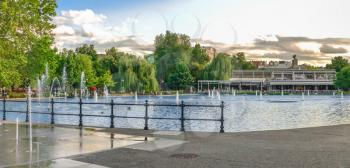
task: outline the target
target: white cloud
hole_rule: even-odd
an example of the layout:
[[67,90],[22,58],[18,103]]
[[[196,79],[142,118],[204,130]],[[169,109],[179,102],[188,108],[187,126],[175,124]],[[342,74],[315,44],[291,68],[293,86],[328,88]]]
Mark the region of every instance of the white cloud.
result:
[[69,26],[64,25],[60,25],[56,27],[53,31],[54,34],[56,35],[71,36],[75,34],[75,32],[73,28]]
[[84,10],[77,10],[61,11],[61,14],[55,18],[55,23],[60,24],[78,24],[76,25],[83,24],[93,24],[100,23],[107,18],[105,15],[101,14],[95,14],[92,10],[88,9]]
[[59,15],[54,18],[54,22],[57,27],[52,31],[55,35],[55,45],[60,51],[64,48],[73,49],[80,46],[85,43],[94,45],[99,53],[103,53],[106,49],[112,47],[116,47],[122,51],[139,55],[147,54],[152,51],[153,47],[148,45],[140,40],[132,36],[132,32],[131,29],[132,23],[136,23],[135,19],[128,18],[123,22],[119,25],[109,25],[110,22],[106,16],[102,14],[97,14],[93,11],[89,9],[84,10],[77,10],[61,11]]
[[[108,48],[115,47],[122,51],[138,55],[150,54],[154,49],[152,40],[156,34],[163,33],[166,25],[162,14],[152,19],[156,24],[146,19],[152,14],[147,14],[139,15],[135,18],[128,18],[116,24],[105,15],[96,13],[91,10],[87,9],[85,10],[77,10],[61,11],[59,15],[54,18],[54,22],[57,26],[53,32],[55,35],[55,44],[58,49],[74,49],[84,44],[93,44],[99,53],[103,53]],[[209,27],[203,29],[201,39],[193,39],[192,42],[194,43],[198,42],[206,46],[211,46],[215,48],[220,52],[226,52],[232,54],[239,52],[246,52],[248,59],[271,60],[289,60],[292,55],[297,54],[301,62],[306,62],[321,65],[327,64],[334,55],[346,56],[350,56],[350,38],[315,38],[282,36],[274,35],[258,36],[254,42],[244,43],[235,43],[237,36],[234,29],[229,26],[225,26],[229,31],[219,31],[223,35],[228,37],[227,44],[219,39],[220,42],[214,42],[215,38],[211,38],[209,31],[217,34],[219,25],[213,24],[211,28]],[[151,40],[144,36],[149,35]]]

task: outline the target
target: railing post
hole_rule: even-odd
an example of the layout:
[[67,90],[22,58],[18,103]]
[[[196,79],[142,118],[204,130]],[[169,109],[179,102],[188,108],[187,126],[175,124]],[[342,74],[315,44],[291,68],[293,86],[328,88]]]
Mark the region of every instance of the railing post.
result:
[[51,98],[51,123],[49,124],[53,124],[51,125],[55,124],[54,115],[54,100],[55,99]]
[[5,122],[6,118],[6,97],[4,91],[3,93],[3,119]]
[[83,103],[82,102],[82,98],[80,98],[79,101],[79,127],[82,127],[83,126],[82,115],[82,107]]
[[110,128],[115,128],[114,123],[114,102],[112,98],[111,100],[111,105],[110,103],[111,107],[110,120]]
[[144,130],[148,130],[148,109],[149,103],[148,105],[148,100],[146,100],[145,103],[145,123]]
[[29,122],[29,99],[27,96],[26,103],[26,117],[25,122]]
[[220,106],[221,110],[221,115],[220,124],[221,122],[220,127],[220,133],[224,133],[224,101],[222,101]]
[[181,119],[180,117],[181,123],[181,130],[179,131],[185,131],[184,124],[184,119],[185,121],[184,114],[184,110],[185,104],[184,106],[184,101],[181,101]]

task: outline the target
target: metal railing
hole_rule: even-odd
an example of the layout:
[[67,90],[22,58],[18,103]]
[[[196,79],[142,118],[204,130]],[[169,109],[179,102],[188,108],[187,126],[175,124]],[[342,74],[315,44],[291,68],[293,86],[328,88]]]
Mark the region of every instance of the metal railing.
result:
[[[220,122],[220,128],[219,132],[224,134],[224,103],[222,100],[219,105],[199,104],[187,104],[183,101],[178,104],[153,104],[146,100],[142,103],[116,103],[113,99],[109,102],[83,102],[81,98],[77,101],[73,102],[63,101],[56,101],[52,98],[48,101],[40,101],[40,103],[48,103],[50,108],[48,112],[44,112],[32,111],[32,114],[50,115],[50,124],[53,125],[55,124],[55,116],[75,116],[79,117],[78,125],[81,129],[84,125],[83,117],[97,117],[110,118],[109,128],[115,128],[115,123],[114,119],[116,118],[129,119],[127,118],[144,120],[144,131],[149,129],[149,119],[158,120],[179,120],[181,125],[180,131],[185,131],[185,121],[211,121]],[[4,121],[7,120],[7,113],[22,113],[26,115],[25,122],[29,122],[29,104],[28,99],[24,100],[8,100],[4,97],[1,101],[2,101],[2,110],[0,110],[3,114],[2,118]],[[185,117],[185,107],[201,107],[216,108],[220,108],[220,118],[216,119],[190,118]],[[149,106],[160,107],[160,106],[167,107],[180,107],[181,111],[180,116],[171,118],[167,117],[153,117],[149,116]],[[129,116],[119,115],[115,114],[114,108],[118,106],[144,106],[144,117],[136,116]],[[88,104],[93,105],[103,105],[110,106],[110,115],[84,114],[83,106]],[[74,104],[79,105],[79,114],[65,113],[56,113],[54,109],[55,104]],[[26,111],[16,110],[8,110],[6,107],[8,102],[26,103]],[[68,124],[74,126],[74,124]]]

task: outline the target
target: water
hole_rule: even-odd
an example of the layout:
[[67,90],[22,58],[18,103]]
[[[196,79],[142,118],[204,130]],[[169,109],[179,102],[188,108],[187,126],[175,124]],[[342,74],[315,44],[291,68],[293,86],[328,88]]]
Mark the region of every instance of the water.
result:
[[138,101],[138,96],[137,92],[135,92],[134,99],[136,101]]
[[83,98],[83,94],[84,94],[86,88],[85,87],[85,82],[86,84],[85,77],[85,73],[83,72],[81,73],[80,84],[80,98]]
[[98,102],[98,94],[96,90],[94,90],[94,98],[95,102]]
[[305,99],[304,92],[302,92],[302,101],[306,100]]
[[[18,131],[19,131],[18,144],[15,140],[16,124],[6,124],[0,125],[0,136],[1,134],[0,143],[1,146],[0,151],[0,167],[17,167],[13,165],[18,165],[32,163],[34,167],[58,167],[44,163],[40,165],[39,161],[42,161],[82,154],[123,147],[136,144],[142,143],[145,137],[117,134],[112,134],[83,130],[58,127],[42,126],[33,125],[33,150],[31,155],[29,152],[28,139],[28,125],[19,124]],[[154,138],[148,136],[148,141],[154,141]]]
[[107,100],[108,102],[109,98],[109,94],[108,89],[106,85],[104,85],[104,92],[105,100]]
[[[350,124],[350,97],[344,95],[342,100],[340,95],[333,97],[332,95],[328,96],[314,95],[306,97],[302,100],[302,96],[298,95],[272,96],[264,95],[261,101],[259,96],[251,95],[226,95],[224,94],[220,96],[221,100],[225,102],[224,116],[225,120],[225,132],[238,132],[287,129],[298,128],[344,124]],[[184,107],[185,118],[200,119],[220,119],[220,108],[198,107]],[[181,108],[178,106],[173,107],[165,106],[148,106],[149,117],[158,118],[156,117],[179,118],[181,115]],[[220,122],[210,121],[203,121],[185,120],[185,130],[218,132],[220,128]],[[114,108],[114,114],[119,116],[138,117],[144,117],[145,106],[116,105]],[[149,129],[166,130],[180,130],[180,120],[165,120],[149,119]],[[183,100],[187,104],[211,104],[220,105],[220,100],[210,98],[206,95],[179,95],[179,99]],[[144,123],[144,119],[127,118],[115,118],[115,127],[143,129]],[[148,96],[138,95],[138,103],[144,103],[146,99],[152,104],[175,104],[176,95],[167,96],[163,94],[163,100],[158,96]],[[110,105],[100,105],[92,104],[83,106],[83,114],[106,115],[110,115]],[[83,124],[87,126],[92,126],[109,127],[110,119],[107,117],[83,117]],[[53,104],[55,113],[79,114],[79,104],[57,104]],[[54,121],[58,124],[65,124],[78,125],[79,121],[79,116],[60,116],[56,115]],[[32,106],[33,111],[40,112],[49,112],[48,105],[43,99],[42,102],[33,101]],[[33,122],[50,123],[50,115],[32,113]],[[6,109],[26,111],[26,103],[8,102]],[[109,97],[116,103],[135,103],[133,94],[132,96],[116,97]],[[25,114],[7,113],[8,120],[15,121],[18,116],[22,122],[25,118]],[[78,101],[77,99],[67,99],[67,102]],[[101,97],[98,102],[103,102],[105,98]],[[84,101],[94,102],[93,98]],[[2,103],[0,103],[0,109],[2,109]]]
[[61,81],[62,85],[62,89],[65,93],[66,92],[67,78],[66,65],[64,65],[62,72],[62,83]]
[[178,105],[179,101],[179,93],[180,92],[176,91],[176,102]]

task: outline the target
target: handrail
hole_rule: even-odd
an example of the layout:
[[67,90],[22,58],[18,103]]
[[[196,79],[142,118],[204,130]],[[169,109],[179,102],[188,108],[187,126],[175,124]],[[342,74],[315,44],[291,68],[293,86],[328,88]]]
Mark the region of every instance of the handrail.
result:
[[[183,101],[180,103],[151,103],[147,100],[141,103],[139,102],[129,103],[131,102],[114,102],[113,99],[109,102],[84,102],[80,97],[79,101],[56,101],[52,98],[44,101],[34,101],[31,103],[42,103],[49,104],[49,112],[43,112],[33,111],[34,114],[49,115],[50,117],[50,124],[53,125],[55,124],[55,116],[75,116],[79,117],[79,121],[78,125],[81,129],[84,125],[83,117],[93,117],[110,118],[109,128],[115,128],[115,118],[136,119],[140,119],[144,120],[144,130],[149,130],[149,125],[148,123],[150,119],[155,120],[180,120],[181,124],[180,131],[185,131],[185,121],[211,121],[220,122],[220,133],[224,133],[224,104],[223,100],[219,105],[205,104],[190,104]],[[4,97],[0,101],[2,101],[3,107],[0,111],[3,113],[3,120],[7,120],[7,113],[21,113],[26,114],[26,122],[28,122],[29,104],[28,100],[8,100]],[[201,107],[216,108],[220,108],[220,118],[185,118],[185,108],[189,107]],[[176,117],[149,117],[149,106],[156,107],[180,107],[181,111],[180,116]],[[119,106],[145,106],[144,116],[130,116],[116,115],[114,109]],[[100,105],[109,106],[111,110],[110,115],[88,114],[84,113],[83,105]],[[79,106],[79,113],[59,113],[55,112],[55,104],[74,104]],[[7,103],[25,103],[27,107],[25,111],[17,110],[12,110],[6,109]]]

